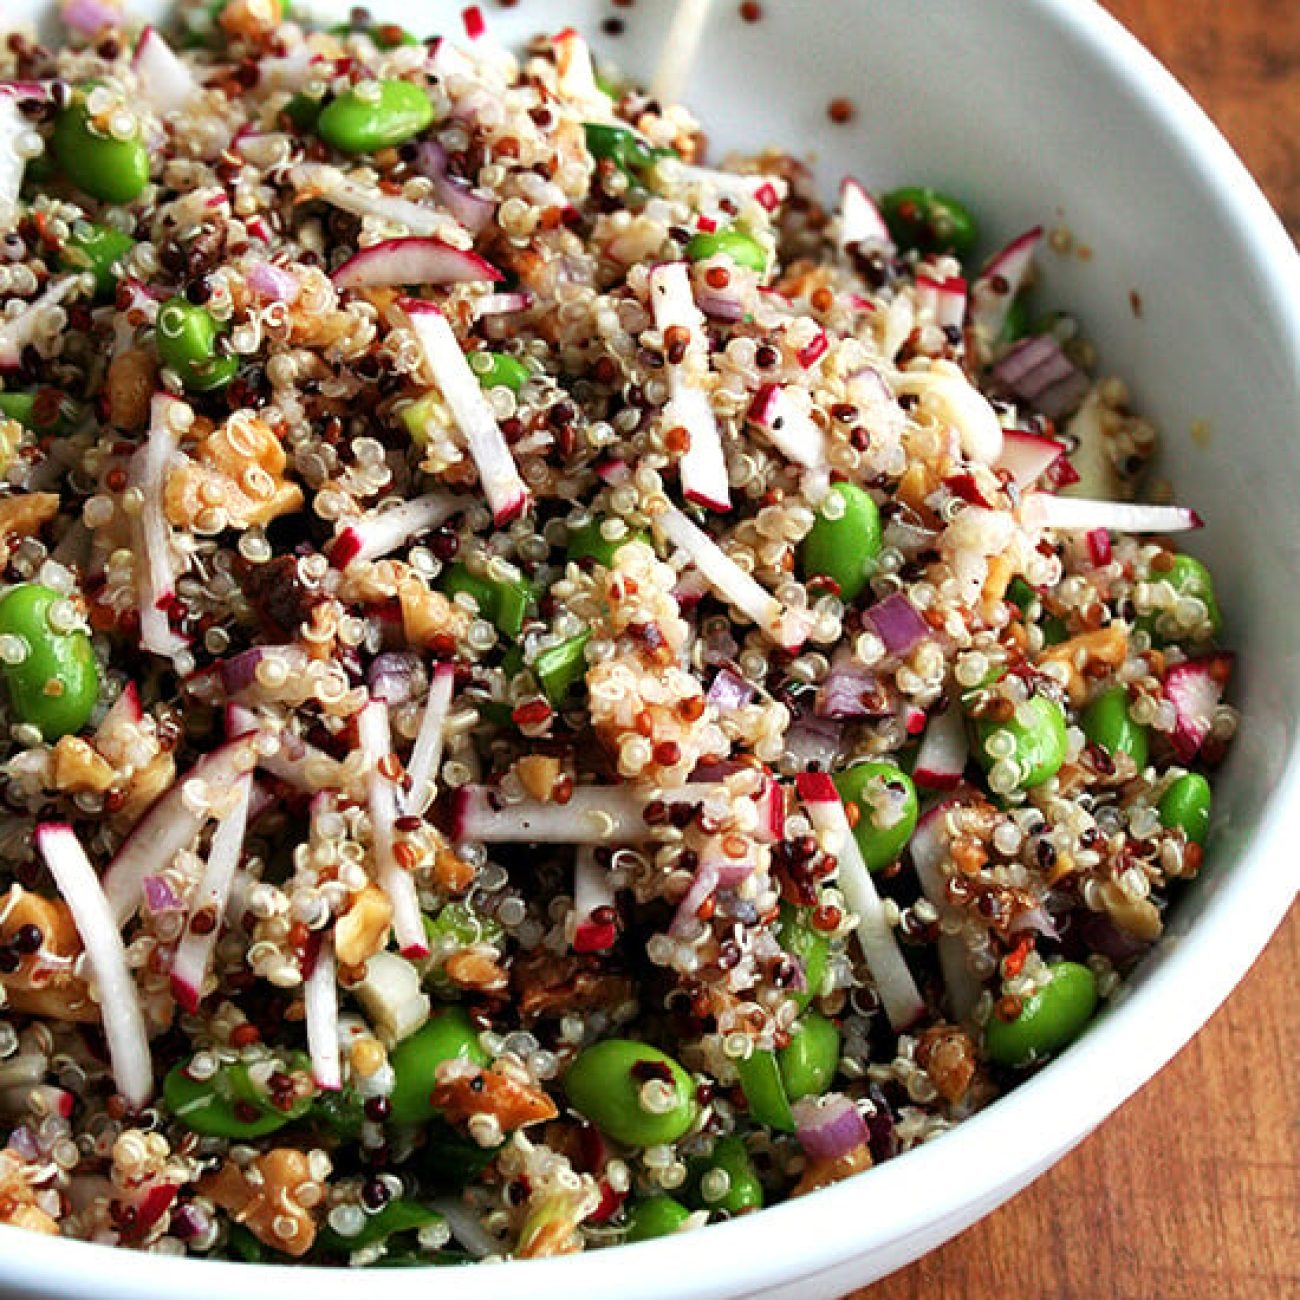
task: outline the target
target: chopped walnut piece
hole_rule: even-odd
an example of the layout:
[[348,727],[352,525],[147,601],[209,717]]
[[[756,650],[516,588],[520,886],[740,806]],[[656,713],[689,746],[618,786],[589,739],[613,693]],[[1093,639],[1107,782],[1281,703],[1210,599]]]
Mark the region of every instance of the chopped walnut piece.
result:
[[435,1107],[442,1111],[447,1122],[457,1126],[465,1125],[476,1116],[487,1115],[496,1120],[504,1133],[556,1118],[558,1110],[547,1093],[533,1084],[517,1079],[497,1067],[489,1070],[458,1070],[449,1077],[441,1078],[432,1091],[431,1099]]
[[433,874],[435,884],[442,893],[452,897],[463,895],[474,882],[477,872],[473,865],[465,861],[446,843],[438,845],[435,852]]
[[398,594],[405,638],[410,645],[442,652],[451,651],[468,630],[472,616],[442,593],[433,591],[415,573],[410,573],[399,583]]
[[218,1171],[203,1178],[198,1185],[199,1191],[231,1214],[235,1221],[245,1226],[265,1245],[295,1257],[303,1256],[315,1242],[316,1226],[313,1210],[323,1202],[320,1185],[311,1175],[308,1155],[294,1148],[276,1148],[255,1159],[250,1171],[241,1170],[233,1161],[227,1160]]
[[0,498],[0,535],[7,537],[25,537],[33,535],[43,526],[58,515],[61,501],[56,493],[44,492],[27,492],[16,495]]
[[128,431],[142,430],[148,422],[151,398],[157,387],[157,360],[152,352],[142,348],[132,348],[117,354],[109,365],[106,384],[110,422],[117,428]]
[[791,1194],[796,1197],[815,1191],[870,1168],[872,1164],[869,1148],[864,1144],[834,1159],[810,1160]]
[[1144,942],[1155,942],[1163,932],[1163,922],[1159,911],[1150,898],[1133,898],[1115,882],[1109,882],[1101,887],[1101,897],[1108,917],[1120,930]]
[[1127,632],[1121,624],[1112,624],[1103,628],[1079,634],[1045,650],[1039,656],[1038,663],[1063,663],[1069,671],[1067,689],[1071,705],[1080,707],[1087,701],[1087,686],[1086,677],[1098,669],[1116,669],[1124,663],[1128,652]]
[[175,760],[170,752],[160,750],[148,763],[132,772],[121,788],[121,801],[114,811],[111,824],[118,830],[128,830],[136,823],[163,792],[173,784],[176,774]]
[[444,962],[445,973],[451,981],[461,987],[475,991],[488,992],[504,989],[508,982],[508,974],[485,946],[474,946],[452,954]]
[[560,760],[552,755],[532,754],[520,758],[515,765],[515,771],[526,792],[533,798],[542,802],[549,802],[561,772]]
[[51,774],[55,788],[70,793],[104,793],[112,787],[116,779],[116,774],[111,764],[92,748],[90,744],[78,737],[67,735],[60,738],[51,754]]
[[30,1168],[17,1153],[9,1149],[0,1150],[0,1224],[58,1236],[59,1230],[57,1220],[37,1203],[37,1194],[28,1179]]
[[976,1056],[974,1043],[966,1031],[958,1027],[947,1025],[938,1025],[922,1032],[919,1036],[916,1058],[942,1096],[951,1104],[959,1103],[968,1092],[976,1072]]
[[90,997],[86,981],[73,973],[73,963],[82,951],[82,943],[68,906],[61,900],[49,900],[14,883],[0,904],[0,942],[7,942],[24,926],[33,925],[43,936],[38,951],[24,956],[14,972],[0,974],[0,984],[5,988],[5,1005],[11,1010],[61,1021],[96,1024],[100,1019],[100,1008]]
[[373,884],[369,884],[353,897],[349,910],[341,916],[335,925],[335,944],[338,960],[346,966],[361,965],[386,945],[393,914],[392,905],[385,893]]
[[610,1011],[630,1001],[634,995],[633,983],[628,976],[604,971],[599,962],[572,954],[560,956],[541,950],[515,958],[512,970],[520,1014],[526,1023],[546,1017],[599,1009]]
[[281,0],[227,0],[219,15],[218,20],[222,30],[232,37],[247,40],[253,40],[270,34],[282,22],[283,12]]

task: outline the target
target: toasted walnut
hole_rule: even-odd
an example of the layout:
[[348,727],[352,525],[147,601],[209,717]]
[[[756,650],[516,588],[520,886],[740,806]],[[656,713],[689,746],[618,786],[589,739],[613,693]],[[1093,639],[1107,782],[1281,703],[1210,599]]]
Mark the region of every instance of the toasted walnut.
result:
[[964,1098],[970,1087],[976,1073],[976,1056],[974,1043],[966,1031],[958,1027],[947,1025],[939,1025],[923,1031],[919,1036],[916,1058],[942,1096],[950,1103],[956,1104]]
[[280,24],[283,14],[281,0],[228,0],[220,12],[219,21],[221,27],[230,37],[252,40],[266,36]]
[[153,352],[142,348],[134,348],[118,353],[109,365],[106,384],[110,423],[117,428],[129,431],[144,429],[149,417],[151,398],[157,387],[157,363]]
[[627,976],[604,971],[596,961],[572,954],[559,956],[540,949],[516,958],[512,968],[517,1000],[521,1016],[527,1023],[546,1017],[599,1009],[611,1011],[629,1002],[633,996],[633,984]]
[[440,891],[446,895],[455,897],[463,894],[470,888],[477,875],[476,869],[457,854],[449,845],[439,844],[435,852],[433,875],[435,883]]
[[834,1159],[810,1160],[791,1194],[797,1197],[827,1186],[870,1168],[872,1164],[869,1148],[864,1144]]
[[7,537],[25,537],[34,535],[40,528],[59,514],[60,500],[58,494],[46,492],[28,492],[0,499],[0,535]]
[[367,884],[353,899],[348,911],[340,917],[335,927],[335,946],[338,960],[345,965],[361,965],[386,945],[393,914],[392,906],[386,894],[373,884]]
[[298,510],[304,501],[301,487],[284,479],[287,462],[285,452],[269,424],[255,416],[241,410],[199,442],[194,459],[186,460],[171,470],[165,483],[164,504],[169,521],[178,526],[215,532],[220,517],[226,524],[242,527],[265,524],[282,515]]
[[201,1179],[198,1189],[231,1215],[235,1221],[245,1226],[265,1245],[295,1257],[303,1256],[312,1246],[316,1233],[315,1208],[323,1202],[321,1184],[312,1177],[308,1155],[294,1148],[276,1148],[254,1160],[250,1171],[241,1170],[233,1161],[227,1160],[218,1171]]
[[70,911],[62,900],[50,900],[15,885],[11,886],[0,907],[0,942],[8,942],[23,926],[33,926],[42,934],[39,950],[23,957],[16,970],[0,975],[0,983],[5,989],[7,1007],[12,1010],[57,1020],[94,1024],[100,1020],[99,1006],[91,1000],[85,980],[73,973],[73,962],[82,950],[82,944]]
[[0,1151],[0,1224],[58,1236],[59,1229],[56,1219],[37,1203],[37,1194],[28,1179],[31,1169],[16,1152],[7,1149]]
[[412,573],[405,577],[398,587],[398,597],[402,615],[404,635],[409,645],[440,651],[451,651],[468,630],[471,620],[470,614],[440,592],[432,591],[422,580]]
[[509,978],[489,948],[474,946],[449,955],[444,962],[444,970],[449,979],[460,987],[481,992],[488,992],[506,988]]
[[528,795],[539,801],[550,802],[561,771],[560,759],[550,755],[532,754],[519,759],[515,765],[515,772]]
[[513,1077],[498,1066],[488,1070],[457,1070],[452,1076],[440,1079],[431,1092],[432,1102],[452,1125],[464,1125],[477,1116],[489,1116],[497,1121],[503,1133],[556,1118],[558,1111],[549,1095],[536,1086]]
[[55,788],[71,793],[104,793],[112,787],[116,779],[116,774],[111,764],[91,747],[85,740],[70,735],[61,737],[51,753],[51,774]]
[[1109,882],[1102,886],[1100,893],[1107,915],[1120,930],[1142,941],[1153,942],[1159,938],[1163,930],[1163,922],[1159,911],[1150,898],[1133,898],[1115,882]]
[[1121,624],[1113,624],[1095,631],[1082,633],[1043,651],[1039,657],[1038,663],[1063,663],[1069,671],[1067,690],[1072,706],[1081,707],[1087,700],[1087,676],[1118,667],[1124,663],[1128,652],[1127,632]]

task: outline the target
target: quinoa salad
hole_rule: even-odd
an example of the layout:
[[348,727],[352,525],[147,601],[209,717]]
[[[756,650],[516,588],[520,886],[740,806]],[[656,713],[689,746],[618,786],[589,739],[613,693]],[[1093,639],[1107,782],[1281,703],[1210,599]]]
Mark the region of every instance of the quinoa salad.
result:
[[186,2],[156,31],[113,0],[63,0],[61,43],[0,29],[0,1224],[167,1255],[347,1266],[432,1265],[565,1254],[688,1231],[861,1175],[985,1108],[1082,1034],[1162,932],[1166,909],[1202,865],[1215,769],[1237,725],[1211,575],[1169,539],[1201,523],[1146,472],[1157,438],[1069,314],[1046,311],[1053,239],[1036,227],[990,255],[961,199],[916,183],[877,193],[850,176],[828,197],[798,155],[709,158],[701,123],[674,101],[704,7],[686,0],[653,83],[627,82],[570,29],[507,50],[475,7],[426,39],[356,11],[336,26],[268,0]]

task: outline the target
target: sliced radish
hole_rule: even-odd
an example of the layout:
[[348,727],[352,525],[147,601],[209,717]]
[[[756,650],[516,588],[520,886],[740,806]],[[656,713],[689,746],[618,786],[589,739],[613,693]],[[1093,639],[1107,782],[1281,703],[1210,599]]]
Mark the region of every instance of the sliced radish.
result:
[[33,839],[73,917],[97,986],[103,1026],[116,1086],[132,1110],[143,1107],[153,1091],[152,1068],[148,1038],[138,989],[128,964],[125,948],[112,909],[91,862],[71,826],[46,822],[36,827]]
[[838,858],[837,884],[849,906],[858,917],[857,934],[864,957],[891,1026],[900,1033],[925,1015],[925,1004],[888,921],[878,892],[855,839],[841,798],[830,776],[825,773],[804,773],[796,776],[796,788],[815,830],[828,841],[825,847]]
[[375,877],[393,906],[393,929],[402,955],[411,958],[428,956],[429,950],[421,916],[418,896],[412,875],[397,862],[394,852],[395,825],[397,814],[396,787],[380,770],[382,761],[391,758],[392,747],[387,706],[371,699],[361,711],[356,722],[359,745],[369,761],[367,784]]
[[339,1038],[339,1007],[336,962],[332,932],[321,935],[314,962],[304,981],[304,1003],[307,1040],[315,1084],[323,1091],[338,1091],[342,1086],[342,1078]]
[[553,38],[557,76],[557,87],[561,96],[577,105],[585,112],[606,119],[613,117],[611,99],[601,90],[597,81],[591,50],[584,38],[572,28],[566,28]]
[[704,531],[673,506],[654,517],[654,526],[668,543],[685,553],[716,593],[749,618],[776,644],[791,653],[796,653],[806,640],[811,627],[807,611],[788,609],[744,570]]
[[838,241],[841,247],[846,250],[855,245],[866,243],[878,246],[891,255],[894,250],[893,239],[876,203],[865,188],[853,178],[845,177],[840,186]]
[[185,933],[177,949],[170,976],[171,991],[183,1010],[194,1014],[198,1009],[232,885],[242,852],[247,828],[252,784],[251,774],[245,773],[237,779],[234,805],[218,824],[213,836],[205,869],[189,900],[189,917]]
[[254,769],[258,760],[256,735],[246,735],[229,742],[200,759],[157,800],[134,827],[109,864],[103,876],[104,890],[118,925],[125,924],[140,906],[144,877],[159,873],[170,865],[176,854],[190,845],[211,816],[211,803],[226,800],[243,777]]
[[689,436],[689,447],[678,462],[683,490],[689,500],[716,510],[729,510],[731,505],[727,468],[719,429],[707,392],[691,381],[688,371],[708,369],[708,348],[704,333],[704,318],[694,299],[686,262],[658,264],[650,273],[651,304],[657,329],[665,336],[671,329],[685,329],[690,339],[681,363],[669,366],[669,401],[664,417],[669,426],[682,426]]
[[580,845],[577,850],[574,871],[574,902],[576,921],[572,942],[576,952],[597,952],[610,948],[617,939],[617,918],[615,893],[612,887],[609,867],[598,862],[593,845]]
[[929,789],[951,790],[959,784],[965,769],[968,755],[968,736],[960,707],[952,702],[945,710],[932,717],[924,733],[914,769],[913,776],[916,784]]
[[532,297],[528,292],[517,291],[515,292],[486,294],[474,300],[471,310],[475,321],[495,316],[515,314],[529,309],[532,305]]
[[1188,661],[1169,669],[1165,676],[1164,693],[1175,709],[1175,726],[1171,741],[1181,762],[1189,762],[1196,756],[1210,733],[1215,712],[1220,704],[1233,667],[1233,655],[1223,653]]
[[711,0],[677,0],[677,6],[650,85],[650,96],[665,106],[679,102],[686,88],[707,22]]
[[[654,801],[670,805],[708,803],[725,792],[714,783],[695,783],[669,789],[650,789],[630,785],[576,786],[566,804],[528,800],[506,803],[492,786],[464,785],[455,791],[452,809],[452,835],[457,841],[491,843],[636,844],[653,838],[656,830],[645,821],[645,809]],[[771,790],[781,793],[775,782],[768,782],[755,796],[760,811],[754,837],[761,842],[776,842],[783,827],[783,802],[778,809]]]
[[498,282],[504,278],[498,269],[474,252],[456,248],[439,239],[425,236],[410,236],[385,240],[361,249],[338,268],[330,277],[338,289],[355,289],[365,287],[436,285],[440,286],[476,282]]
[[1003,444],[1003,428],[987,398],[973,386],[960,367],[947,360],[932,361],[928,369],[899,372],[894,385],[896,393],[915,396],[938,417],[956,429],[964,455],[969,459],[992,465],[1001,456]]
[[1020,509],[1021,520],[1026,526],[1067,531],[1089,531],[1100,529],[1131,533],[1172,533],[1195,530],[1204,526],[1204,522],[1195,511],[1180,507],[1091,500],[1032,492],[1023,498]]
[[453,698],[455,682],[455,666],[450,663],[438,663],[433,670],[424,710],[407,768],[409,787],[400,802],[402,816],[419,815],[431,804],[436,794],[436,782],[441,760],[444,729]]
[[967,282],[961,277],[936,278],[927,274],[918,274],[916,281],[918,309],[928,310],[935,324],[942,328],[960,328],[965,318],[967,301]]
[[422,300],[406,298],[399,303],[405,311],[437,385],[462,434],[479,473],[480,482],[498,527],[521,515],[528,507],[530,497],[491,407],[447,319],[435,306]]
[[363,185],[351,180],[337,168],[325,164],[303,163],[292,168],[290,178],[298,193],[300,202],[312,197],[319,197],[334,206],[358,216],[371,216],[403,226],[414,236],[435,236],[446,229],[451,219],[441,211],[385,192],[372,185]]
[[728,199],[737,203],[754,200],[769,211],[775,210],[784,200],[788,192],[788,185],[784,178],[765,174],[744,174],[673,162],[659,164],[660,174],[684,186],[694,186],[711,191],[718,199]]
[[1098,390],[1094,389],[1087,396],[1066,427],[1065,432],[1074,447],[1068,462],[1075,472],[1074,482],[1061,485],[1061,494],[1074,497],[1112,499],[1123,495],[1123,484],[1109,450],[1114,440],[1104,432],[1101,420],[1103,407]]
[[139,591],[139,616],[141,644],[152,653],[171,658],[186,648],[188,641],[171,629],[167,612],[175,600],[175,568],[172,556],[171,530],[162,504],[166,475],[178,452],[178,439],[169,419],[178,399],[159,392],[151,401],[149,430],[144,444],[133,454],[128,471],[130,485],[139,489],[142,498],[140,510],[133,522],[133,530],[138,540],[136,549]]
[[[21,363],[23,350],[34,342],[40,333],[48,310],[59,305],[80,287],[82,276],[70,275],[56,281],[52,281],[41,295],[29,303],[15,316],[7,316],[0,320],[0,371],[17,368]],[[4,114],[6,105],[12,106],[8,96],[0,96],[0,115]],[[0,133],[3,133],[3,121],[0,117]],[[0,135],[0,148],[6,143]]]
[[1086,542],[1090,559],[1095,566],[1100,567],[1107,565],[1111,562],[1113,551],[1109,532],[1104,528],[1098,528],[1089,531],[1086,535]]
[[472,504],[470,498],[442,492],[437,492],[403,501],[398,505],[377,511],[365,517],[341,523],[330,552],[331,563],[341,570],[354,563],[372,561],[387,555],[411,543],[418,537],[439,527],[454,515]]
[[161,116],[181,110],[202,90],[190,67],[181,60],[155,28],[147,26],[142,33],[133,58],[133,67],[145,99],[153,110]]
[[[26,161],[18,149],[19,140],[31,127],[19,109],[16,96],[0,92],[0,229],[7,229],[12,225],[17,208]],[[6,361],[4,355],[0,352],[0,365],[15,366],[19,363],[17,358]]]
[[1011,305],[1027,274],[1043,234],[1041,227],[1035,227],[1015,239],[989,260],[972,288],[971,321],[986,345],[991,345],[1001,334]]
[[774,446],[793,462],[810,469],[821,469],[827,464],[826,434],[812,418],[806,396],[787,386],[769,384],[760,389],[749,411],[749,421],[764,431]]
[[1064,447],[1054,439],[1017,430],[1004,430],[1002,451],[994,465],[995,469],[1006,471],[1014,482],[1022,489],[1033,486],[1066,457]]

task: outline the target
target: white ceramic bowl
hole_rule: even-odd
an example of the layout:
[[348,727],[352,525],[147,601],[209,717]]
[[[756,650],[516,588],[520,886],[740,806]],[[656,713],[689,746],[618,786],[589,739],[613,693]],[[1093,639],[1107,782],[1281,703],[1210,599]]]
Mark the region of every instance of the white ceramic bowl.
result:
[[[462,1300],[527,1295],[539,1300],[616,1295],[623,1299],[835,1296],[893,1270],[968,1226],[1043,1172],[1148,1079],[1197,1031],[1259,953],[1296,893],[1296,838],[1300,831],[1300,619],[1289,582],[1300,565],[1300,387],[1300,265],[1294,247],[1232,151],[1174,80],[1096,5],[1078,0],[839,0],[769,0],[762,23],[742,24],[735,3],[717,4],[688,92],[717,149],[775,144],[813,153],[826,191],[847,170],[874,187],[930,181],[968,199],[995,240],[1040,221],[1065,221],[1093,258],[1045,258],[1051,297],[1078,309],[1111,366],[1131,380],[1141,407],[1158,418],[1166,437],[1166,472],[1210,523],[1195,548],[1212,561],[1239,665],[1235,696],[1244,713],[1240,734],[1216,790],[1217,820],[1203,877],[1176,910],[1167,939],[1104,1019],[1062,1057],[1014,1093],[942,1138],[845,1184],[702,1232],[578,1257],[426,1274],[402,1269],[383,1276],[160,1259],[0,1229],[0,1292],[104,1300],[347,1297],[372,1284],[394,1300],[427,1295],[431,1285]],[[590,34],[599,52],[631,71],[649,75],[671,9],[667,0],[614,11],[595,0],[527,0],[510,10],[484,6],[493,28],[509,39],[570,24]],[[51,0],[2,0],[0,23],[51,13]],[[376,16],[417,26],[424,6],[370,0]],[[831,126],[825,107],[834,96],[850,96],[859,111],[852,126]],[[601,36],[599,23],[615,11],[628,26],[621,38]],[[157,19],[166,0],[127,0],[134,13]],[[1190,438],[1195,420],[1212,430],[1206,446]],[[1142,295],[1141,320],[1130,307],[1130,290]],[[455,5],[434,7],[454,23]]]

